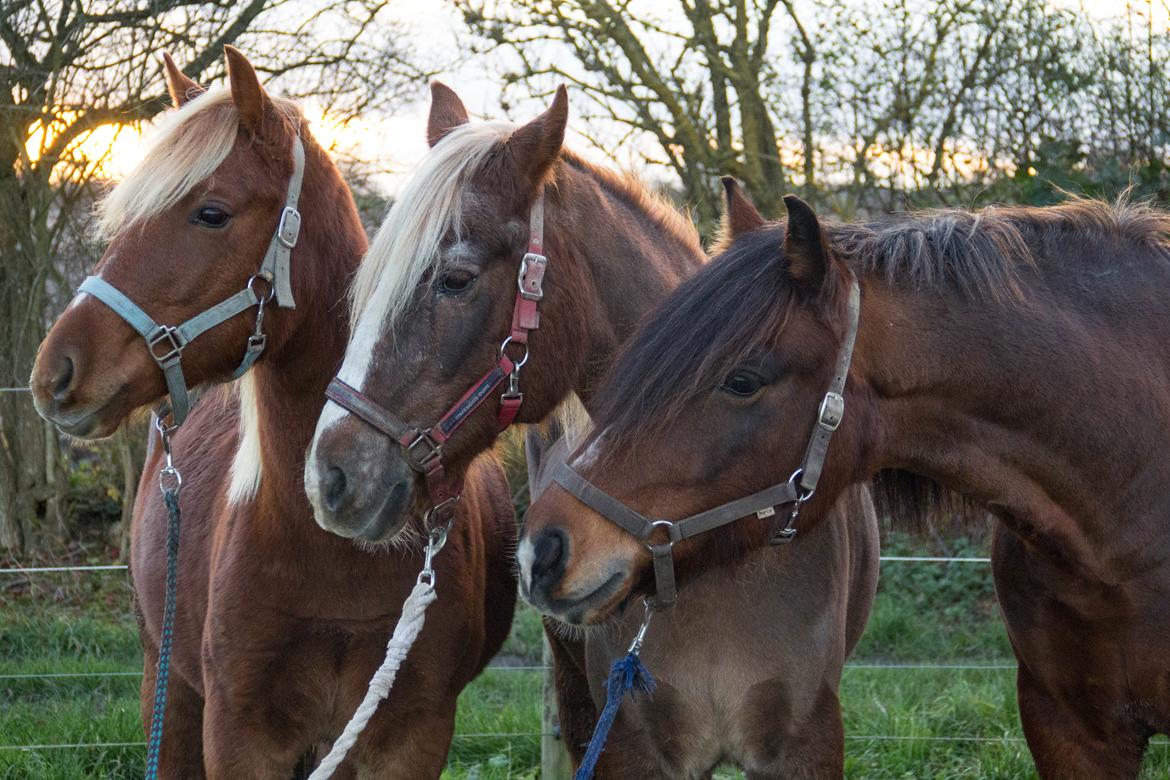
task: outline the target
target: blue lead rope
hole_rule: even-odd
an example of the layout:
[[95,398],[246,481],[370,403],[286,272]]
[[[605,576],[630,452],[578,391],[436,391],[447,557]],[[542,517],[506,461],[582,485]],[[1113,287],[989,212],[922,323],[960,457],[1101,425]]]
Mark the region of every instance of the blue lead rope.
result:
[[641,663],[638,653],[630,652],[623,658],[616,660],[612,666],[606,683],[607,699],[596,725],[587,750],[581,764],[574,775],[574,780],[590,780],[593,776],[596,765],[604,749],[609,733],[620,707],[621,703],[627,692],[651,694],[655,687],[655,681],[649,670]]
[[647,602],[645,615],[639,630],[625,657],[617,660],[613,664],[606,682],[607,700],[597,722],[585,755],[572,780],[591,780],[622,702],[627,693],[632,693],[635,697],[640,694],[652,694],[656,685],[656,680],[640,660],[640,651],[653,611],[652,606]]
[[168,511],[167,562],[164,609],[147,754],[145,780],[157,780],[168,687],[170,662],[174,623],[181,516],[178,497],[178,486],[163,490],[164,501]]

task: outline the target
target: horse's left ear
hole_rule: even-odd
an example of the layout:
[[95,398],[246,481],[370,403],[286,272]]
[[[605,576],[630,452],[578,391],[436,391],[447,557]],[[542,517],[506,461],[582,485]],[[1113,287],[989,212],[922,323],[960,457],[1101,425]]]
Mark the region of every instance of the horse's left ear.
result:
[[449,132],[455,128],[468,123],[469,117],[465,107],[458,95],[449,87],[438,81],[432,81],[431,86],[432,98],[427,127],[427,143],[432,148]]
[[241,125],[257,136],[261,135],[264,128],[266,115],[270,100],[261,85],[254,68],[242,52],[230,45],[225,45],[224,50],[232,99],[238,112]]
[[164,52],[163,57],[167,88],[173,104],[177,109],[205,91],[199,84],[184,74],[168,53]]
[[731,241],[747,233],[763,227],[766,222],[755,207],[743,192],[735,178],[725,175],[721,180],[725,190],[725,205],[723,223],[723,231]]
[[568,103],[566,86],[560,85],[557,90],[552,105],[544,113],[515,131],[507,142],[507,149],[529,185],[533,188],[542,181],[559,154],[563,143],[568,117]]
[[814,212],[808,204],[795,195],[786,195],[783,199],[788,214],[784,241],[784,254],[788,264],[788,274],[801,287],[811,291],[818,291],[825,280],[828,269],[829,253],[824,233]]

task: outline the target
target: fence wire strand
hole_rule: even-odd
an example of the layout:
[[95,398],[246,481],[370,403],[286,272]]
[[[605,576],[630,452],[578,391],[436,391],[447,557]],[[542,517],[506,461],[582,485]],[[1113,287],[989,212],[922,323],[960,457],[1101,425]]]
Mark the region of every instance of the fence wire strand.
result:
[[[58,566],[26,567],[19,566],[7,568],[0,568],[0,575],[82,572],[125,571],[129,569],[128,565],[120,564],[102,565]],[[990,563],[990,557],[942,557],[920,556],[882,556],[878,559],[882,562],[905,563]]]
[[[1003,671],[1016,669],[1015,663],[846,663],[846,671]],[[856,742],[996,743],[1015,744],[1026,742],[1022,737],[895,735],[846,735],[846,740]],[[36,672],[0,675],[0,680],[12,681],[29,680],[55,680],[121,678],[140,678],[142,671],[127,670],[99,672]],[[16,744],[0,745],[0,752],[146,748],[146,742],[95,742],[91,743],[74,743]],[[104,565],[42,566],[0,568],[0,575],[14,575],[127,571],[128,566],[123,564]],[[896,556],[880,556],[881,563],[973,563],[986,564],[991,560],[985,557]],[[454,739],[515,739],[540,738],[556,735],[536,732],[491,733],[485,732],[454,734]],[[548,672],[552,666],[489,666],[484,672]],[[27,392],[28,388],[0,388],[0,392]]]

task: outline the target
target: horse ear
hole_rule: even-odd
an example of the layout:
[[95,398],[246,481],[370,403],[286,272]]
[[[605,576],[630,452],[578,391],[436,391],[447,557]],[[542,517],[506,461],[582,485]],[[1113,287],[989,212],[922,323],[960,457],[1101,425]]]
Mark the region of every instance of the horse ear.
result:
[[526,456],[529,485],[529,497],[530,505],[538,499],[552,482],[552,475],[558,466],[567,461],[569,455],[568,440],[559,423],[554,420],[544,432],[537,426],[529,426],[526,435]]
[[815,213],[809,205],[794,195],[787,195],[783,198],[787,212],[787,222],[784,241],[784,253],[788,263],[788,273],[797,284],[809,290],[818,290],[824,282],[828,268],[829,254],[824,234]]
[[166,84],[174,107],[179,108],[205,91],[199,84],[184,74],[177,66],[169,54],[164,51],[163,56]]
[[523,176],[533,188],[542,181],[559,154],[563,143],[568,117],[568,103],[566,86],[561,85],[557,89],[552,105],[544,113],[515,131],[507,142],[507,148]]
[[721,179],[725,189],[725,206],[723,220],[723,233],[728,239],[733,240],[746,233],[763,227],[766,223],[764,219],[743,192],[735,178],[726,176]]
[[449,87],[438,81],[432,81],[431,86],[431,104],[427,127],[427,143],[432,147],[436,145],[440,139],[453,129],[469,122],[469,117],[465,107],[458,95]]
[[224,49],[232,98],[240,118],[241,125],[256,135],[260,135],[263,128],[267,110],[270,100],[261,85],[254,68],[242,52],[230,45],[225,45]]

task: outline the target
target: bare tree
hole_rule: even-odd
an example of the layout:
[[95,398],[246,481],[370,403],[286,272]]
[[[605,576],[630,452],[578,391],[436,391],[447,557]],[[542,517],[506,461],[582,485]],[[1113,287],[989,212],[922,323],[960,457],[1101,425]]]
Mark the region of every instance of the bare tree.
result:
[[[645,161],[669,167],[705,230],[713,224],[718,207],[716,176],[729,173],[741,179],[765,213],[779,213],[778,198],[793,187],[842,216],[940,203],[967,204],[981,196],[1039,201],[1057,185],[1112,191],[1136,177],[1147,192],[1162,193],[1168,140],[1163,64],[1170,53],[1170,36],[1154,28],[1149,0],[1126,4],[1125,14],[1113,22],[1043,0],[679,0],[653,4],[627,0],[455,0],[484,51],[506,52],[505,103],[514,92],[542,93],[567,80],[582,95],[596,145],[607,151],[631,141],[655,150]],[[596,130],[616,125],[628,132],[616,142]]]
[[[292,97],[317,96],[325,106],[343,114],[382,108],[398,102],[417,76],[400,41],[400,29],[387,18],[386,0],[263,0],[199,2],[188,0],[0,0],[0,221],[0,386],[24,386],[49,317],[69,298],[81,271],[95,260],[96,250],[86,239],[85,223],[95,196],[95,174],[101,162],[83,141],[104,126],[120,127],[148,120],[165,107],[160,53],[170,51],[196,81],[210,81],[221,75],[224,43],[244,47],[254,63]],[[64,530],[63,467],[57,435],[36,416],[27,395],[0,393],[0,547],[16,548],[61,536]]]
[[[775,121],[766,86],[773,76],[770,43],[779,7],[802,29],[794,5],[776,0],[681,0],[632,13],[630,3],[619,0],[455,0],[469,26],[481,37],[480,50],[506,49],[519,66],[505,77],[509,87],[537,93],[550,90],[558,81],[567,81],[590,100],[588,118],[627,129],[626,139],[654,138],[658,153],[646,155],[647,161],[670,167],[702,224],[713,225],[719,208],[718,175],[731,173],[744,181],[756,201],[765,209],[777,208],[788,178],[782,162]],[[815,57],[815,47],[805,35],[800,52],[811,62]],[[603,149],[611,145],[597,137]]]

